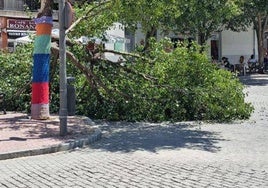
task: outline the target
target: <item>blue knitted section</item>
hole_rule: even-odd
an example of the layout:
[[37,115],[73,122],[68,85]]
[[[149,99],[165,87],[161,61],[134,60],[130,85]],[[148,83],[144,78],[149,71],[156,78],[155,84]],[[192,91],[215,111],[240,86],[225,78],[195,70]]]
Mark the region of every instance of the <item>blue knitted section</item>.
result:
[[53,25],[53,18],[48,16],[43,16],[39,18],[35,18],[34,20],[36,24],[45,23],[47,23]]
[[50,54],[34,54],[34,58],[33,56],[34,61],[33,78],[32,82],[34,83],[41,82],[49,82],[49,70],[50,58]]

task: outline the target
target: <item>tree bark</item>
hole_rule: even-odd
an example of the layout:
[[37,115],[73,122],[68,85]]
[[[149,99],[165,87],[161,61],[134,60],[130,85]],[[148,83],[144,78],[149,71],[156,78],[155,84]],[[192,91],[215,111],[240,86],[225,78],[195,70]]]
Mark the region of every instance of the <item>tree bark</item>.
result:
[[257,20],[258,21],[254,22],[254,26],[256,30],[257,39],[258,43],[258,61],[260,66],[260,70],[262,73],[263,69],[263,62],[265,50],[264,45],[264,35],[265,29],[267,26],[268,15],[261,15],[261,13],[260,12],[257,16]]
[[264,55],[263,50],[264,49],[263,42],[263,34],[264,28],[262,28],[262,21],[261,16],[262,15],[258,14],[258,28],[257,32],[258,48],[258,61],[261,68],[263,65],[263,59]]
[[147,50],[148,49],[150,44],[149,43],[150,38],[154,37],[155,39],[157,36],[157,28],[153,26],[152,26],[149,31],[147,31],[145,38],[145,45],[144,50]]

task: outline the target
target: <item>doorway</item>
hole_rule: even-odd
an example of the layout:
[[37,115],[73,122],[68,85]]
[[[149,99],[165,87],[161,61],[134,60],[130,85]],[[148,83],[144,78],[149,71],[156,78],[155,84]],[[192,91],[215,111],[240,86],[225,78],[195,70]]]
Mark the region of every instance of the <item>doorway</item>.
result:
[[219,60],[219,41],[217,40],[211,40],[211,46],[210,44],[211,48],[211,55],[212,59],[217,60]]

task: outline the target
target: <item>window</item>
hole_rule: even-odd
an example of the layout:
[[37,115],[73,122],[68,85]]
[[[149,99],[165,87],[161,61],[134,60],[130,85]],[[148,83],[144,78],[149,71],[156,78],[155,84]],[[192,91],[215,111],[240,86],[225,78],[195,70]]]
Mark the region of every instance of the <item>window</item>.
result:
[[4,9],[4,0],[0,0],[0,9]]
[[23,0],[3,0],[3,9],[6,10],[23,10],[23,4],[24,4]]
[[9,10],[24,11],[26,7],[24,6],[26,6],[32,11],[36,11],[40,8],[40,4],[39,0],[0,0],[0,9]]
[[37,11],[40,7],[40,4],[38,0],[25,0],[25,4],[29,9],[29,10],[33,11]]

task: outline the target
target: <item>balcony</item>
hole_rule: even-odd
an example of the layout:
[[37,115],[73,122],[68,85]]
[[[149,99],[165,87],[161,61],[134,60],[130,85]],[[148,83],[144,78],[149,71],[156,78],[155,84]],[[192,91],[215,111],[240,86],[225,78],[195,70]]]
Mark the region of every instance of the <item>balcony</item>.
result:
[[37,11],[39,9],[40,5],[39,0],[0,0],[0,10],[11,11],[24,11],[28,9],[28,10],[33,11]]

